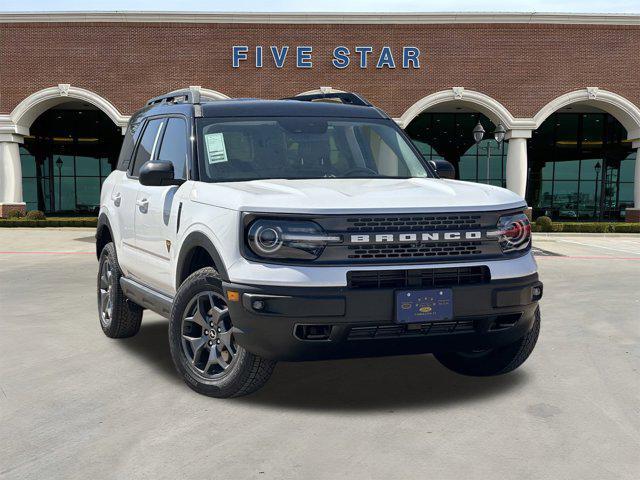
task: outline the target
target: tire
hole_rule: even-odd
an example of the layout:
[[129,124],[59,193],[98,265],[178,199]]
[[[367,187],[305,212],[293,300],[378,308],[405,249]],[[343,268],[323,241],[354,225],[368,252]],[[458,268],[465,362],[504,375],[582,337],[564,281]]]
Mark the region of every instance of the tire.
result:
[[105,245],[100,255],[97,283],[97,293],[99,320],[102,329],[105,335],[111,338],[124,338],[136,335],[140,327],[143,312],[143,308],[127,299],[120,285],[120,278],[123,276],[119,266],[114,244],[111,242]]
[[541,319],[540,311],[538,308],[535,313],[535,321],[529,332],[516,342],[502,347],[478,353],[470,352],[446,352],[433,354],[437,360],[448,369],[460,374],[470,376],[494,376],[511,372],[523,364],[533,351],[539,335]]
[[273,371],[276,362],[259,357],[247,351],[235,342],[233,324],[227,308],[220,278],[215,269],[208,267],[197,271],[188,277],[179,288],[173,304],[169,327],[169,339],[171,355],[176,368],[189,387],[201,394],[218,398],[240,397],[255,392],[267,382]]

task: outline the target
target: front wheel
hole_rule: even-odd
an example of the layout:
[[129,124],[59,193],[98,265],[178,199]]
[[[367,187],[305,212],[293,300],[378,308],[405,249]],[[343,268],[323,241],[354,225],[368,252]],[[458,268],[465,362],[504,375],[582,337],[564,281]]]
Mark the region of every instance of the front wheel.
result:
[[275,366],[275,362],[261,358],[247,351],[235,342],[235,331],[219,276],[215,269],[208,267],[197,271],[187,278],[179,289],[175,298],[170,319],[169,336],[171,354],[176,368],[190,387],[199,393],[210,396],[220,398],[243,396],[258,390],[267,382]]
[[532,352],[536,344],[539,335],[541,318],[539,308],[535,313],[535,319],[533,327],[520,340],[508,345],[493,349],[465,352],[445,352],[433,354],[437,360],[447,368],[459,374],[471,376],[491,376],[503,374],[513,371],[525,362]]

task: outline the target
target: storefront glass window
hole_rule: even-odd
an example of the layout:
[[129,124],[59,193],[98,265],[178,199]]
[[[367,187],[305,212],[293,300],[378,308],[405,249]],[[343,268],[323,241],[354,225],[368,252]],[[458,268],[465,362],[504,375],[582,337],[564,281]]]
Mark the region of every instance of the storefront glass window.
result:
[[534,216],[547,215],[557,220],[576,221],[623,220],[625,207],[632,205],[633,170],[635,166],[635,154],[626,138],[626,131],[614,117],[605,113],[562,113],[553,114],[534,134],[528,145],[529,169],[527,199],[534,211]]
[[[416,117],[407,128],[406,132],[427,160],[446,159],[456,167],[456,177],[463,180],[485,183],[504,187],[506,183],[505,178],[505,165],[508,148],[508,142],[503,142],[499,145],[492,139],[490,133],[495,129],[495,125],[485,116],[479,113],[435,113],[425,112]],[[486,139],[476,145],[473,139],[473,129],[479,120],[487,132]]]
[[97,212],[101,186],[115,165],[122,138],[120,131],[106,115],[96,110],[75,110],[68,108],[49,110],[40,116],[30,128],[31,135],[25,138],[25,142],[20,151],[23,174],[23,193],[28,210],[38,209],[49,213],[78,214],[92,214]]

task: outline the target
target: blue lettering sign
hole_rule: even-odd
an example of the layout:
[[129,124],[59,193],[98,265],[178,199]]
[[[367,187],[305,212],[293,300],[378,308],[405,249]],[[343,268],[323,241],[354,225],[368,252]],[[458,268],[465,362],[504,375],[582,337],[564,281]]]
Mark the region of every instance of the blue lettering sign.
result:
[[274,61],[276,68],[283,68],[284,64],[288,51],[289,47],[284,45],[280,51],[279,51],[277,46],[271,46],[271,51]]
[[239,67],[239,62],[242,60],[246,60],[247,58],[248,46],[233,46],[233,65],[234,69]]
[[296,66],[299,68],[312,68],[313,65],[312,60],[312,56],[311,56],[313,49],[311,46],[298,46],[297,51]]
[[356,46],[354,50],[358,53],[360,54],[360,63],[359,61],[360,68],[364,69],[367,68],[368,60],[368,55],[373,52],[373,48],[369,46]]
[[[352,50],[357,57],[357,61],[359,69],[366,69],[374,66],[378,69],[388,68],[396,69],[396,61],[394,57],[394,52],[399,61],[402,69],[421,69],[421,52],[419,48],[411,45],[399,47],[383,46],[379,49],[365,45],[355,45],[350,48],[341,44],[333,49],[331,63],[336,69],[344,69],[350,67]],[[240,67],[241,62],[249,60],[258,68],[264,68],[265,62],[270,66],[269,54],[265,50],[269,50],[275,67],[279,69],[284,68],[289,50],[295,48],[295,68],[314,68],[314,47],[309,45],[289,46],[269,46],[258,45],[249,47],[245,45],[234,45],[232,49],[232,64],[234,68]],[[255,53],[255,59],[248,58]],[[322,52],[323,58],[326,52]]]
[[344,46],[338,46],[333,51],[333,58],[332,63],[336,68],[343,69],[349,66],[350,60],[349,58],[350,52],[348,48]]
[[409,66],[410,62],[412,64],[412,68],[416,69],[420,68],[419,55],[420,57],[420,50],[416,47],[411,46],[407,46],[403,48],[403,58],[402,62],[405,69],[410,68]]
[[381,51],[376,67],[379,69],[385,67],[391,68],[395,68],[395,63],[390,47],[384,46]]
[[261,68],[263,65],[263,50],[262,46],[256,46],[256,59],[255,64],[257,68]]

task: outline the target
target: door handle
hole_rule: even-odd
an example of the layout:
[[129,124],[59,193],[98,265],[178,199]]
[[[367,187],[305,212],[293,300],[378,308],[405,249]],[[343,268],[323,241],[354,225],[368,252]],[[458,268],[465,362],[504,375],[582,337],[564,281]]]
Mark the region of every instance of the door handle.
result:
[[121,203],[121,193],[119,192],[116,193],[111,196],[113,202],[116,207],[119,207]]
[[147,213],[148,209],[148,205],[149,203],[148,199],[144,198],[145,199],[138,200],[137,199],[136,204],[139,208],[142,214],[143,213]]

